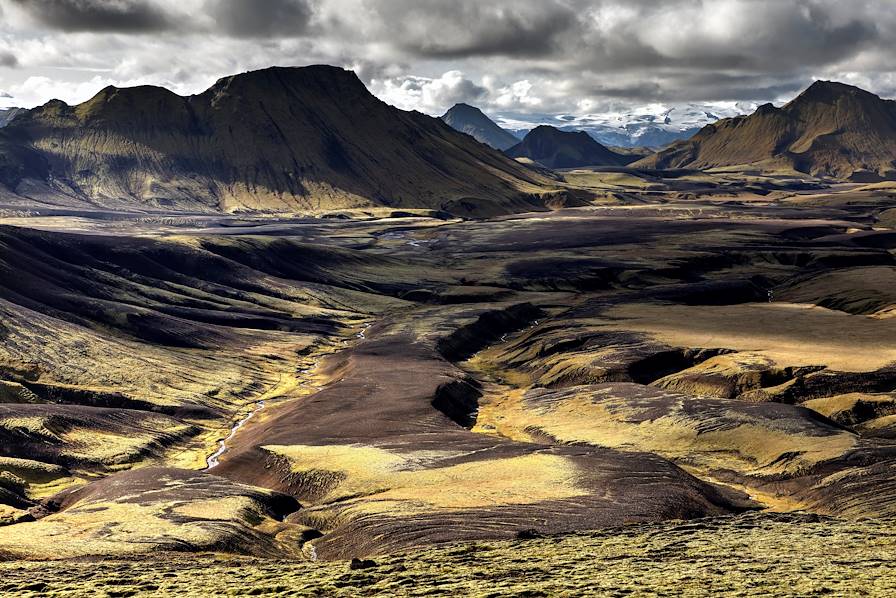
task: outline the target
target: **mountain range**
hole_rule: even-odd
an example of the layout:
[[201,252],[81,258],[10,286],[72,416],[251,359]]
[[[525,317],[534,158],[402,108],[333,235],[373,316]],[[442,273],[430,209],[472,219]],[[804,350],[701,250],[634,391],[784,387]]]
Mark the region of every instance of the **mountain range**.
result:
[[762,105],[751,115],[724,119],[705,127],[690,140],[680,142],[640,161],[634,165],[658,168],[708,168],[746,165],[765,170],[785,169],[806,173],[815,176],[866,181],[896,178],[896,102],[882,99],[874,94],[846,84],[819,80],[782,108],[769,104]]
[[579,115],[559,114],[502,114],[495,117],[497,124],[520,137],[537,126],[545,124],[567,131],[585,131],[601,144],[611,147],[632,148],[661,148],[673,142],[689,138],[707,124],[713,123],[720,119],[752,112],[757,105],[749,102],[713,102],[707,103],[672,104],[659,103],[619,108],[604,112]]
[[373,97],[353,72],[327,65],[296,68],[275,67],[223,78],[201,94],[183,97],[161,87],[105,88],[88,101],[73,107],[57,99],[24,113],[0,131],[0,195],[7,203],[23,197],[53,204],[233,211],[244,209],[278,211],[375,206],[446,209],[455,213],[502,213],[542,207],[556,192],[555,182],[427,115],[399,110]]
[[[0,130],[0,201],[7,206],[33,203],[106,209],[167,209],[205,211],[251,210],[281,212],[378,206],[446,210],[456,214],[485,216],[576,203],[575,193],[547,173],[510,158],[527,158],[547,168],[628,165],[634,157],[610,150],[587,134],[540,125],[503,153],[485,145],[506,146],[513,138],[476,108],[458,104],[441,119],[399,110],[375,98],[352,72],[328,65],[296,68],[274,67],[223,78],[199,95],[181,96],[161,87],[106,88],[84,103],[72,106],[56,99],[32,110],[1,112],[7,125]],[[797,171],[815,176],[862,181],[896,178],[896,103],[849,85],[818,81],[785,106],[762,105],[752,115],[727,118],[703,127],[692,139],[682,141],[634,163],[634,167],[702,169],[745,165],[755,169]]]
[[520,139],[511,133],[500,127],[479,109],[464,103],[457,103],[440,118],[454,129],[470,135],[480,142],[499,150],[506,150],[519,143]]
[[573,168],[587,166],[622,166],[634,161],[637,157],[616,153],[597,142],[589,135],[583,131],[573,132],[563,131],[551,126],[542,125],[529,132],[522,141],[504,152],[514,158],[527,158],[545,167],[554,169]]

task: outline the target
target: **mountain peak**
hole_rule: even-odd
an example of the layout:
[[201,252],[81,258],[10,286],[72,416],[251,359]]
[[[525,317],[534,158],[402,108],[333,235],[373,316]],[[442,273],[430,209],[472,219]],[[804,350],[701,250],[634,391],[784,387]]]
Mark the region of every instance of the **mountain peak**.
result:
[[501,128],[478,108],[465,103],[457,103],[440,118],[454,129],[470,135],[480,142],[500,150],[504,150],[518,143],[519,139],[509,132]]
[[368,90],[353,71],[329,65],[309,65],[311,66],[293,67],[276,66],[241,73],[221,78],[198,97],[215,97],[223,95],[236,95],[274,92],[279,93],[286,88],[304,93],[319,92],[328,95],[338,95],[345,99],[364,97],[369,95]]
[[871,100],[879,100],[880,98],[872,93],[851,85],[834,81],[818,80],[813,83],[794,99],[790,104],[813,103],[819,102],[824,103],[829,103],[838,99],[838,98],[851,96]]
[[332,81],[337,80],[361,83],[354,71],[335,66],[319,64],[304,66],[273,66],[222,77],[212,87],[234,81],[259,83],[268,82],[275,78],[290,79]]
[[484,114],[479,108],[463,102],[455,103],[445,114],[456,113]]
[[528,158],[548,168],[572,168],[586,166],[617,166],[626,164],[631,161],[630,157],[615,153],[599,143],[584,131],[564,131],[550,125],[539,125],[530,131],[521,142],[505,152],[510,156],[517,158]]
[[579,138],[583,143],[592,142],[598,145],[602,145],[586,132],[581,130],[563,130],[551,125],[542,124],[535,127],[526,135],[526,138],[541,138],[548,139],[553,138],[566,139]]

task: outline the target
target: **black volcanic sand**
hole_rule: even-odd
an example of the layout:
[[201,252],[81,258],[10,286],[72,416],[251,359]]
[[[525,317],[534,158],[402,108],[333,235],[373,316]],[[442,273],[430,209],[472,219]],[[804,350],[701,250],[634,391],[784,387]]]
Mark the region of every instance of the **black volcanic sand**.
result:
[[[889,279],[896,262],[885,239],[869,242],[879,205],[851,200],[778,204],[772,199],[759,205],[735,200],[586,208],[473,221],[422,218],[312,219],[276,224],[269,219],[233,218],[232,225],[175,217],[157,225],[135,218],[133,236],[124,224],[77,219],[78,234],[63,233],[67,217],[18,219],[52,231],[0,227],[0,410],[2,522],[0,555],[41,559],[185,551],[205,551],[326,560],[393,553],[442,542],[506,539],[726,515],[752,510],[796,511],[848,518],[892,516],[896,510],[894,418],[896,303]],[[199,472],[229,428],[252,412],[264,403],[228,441],[218,467]]]

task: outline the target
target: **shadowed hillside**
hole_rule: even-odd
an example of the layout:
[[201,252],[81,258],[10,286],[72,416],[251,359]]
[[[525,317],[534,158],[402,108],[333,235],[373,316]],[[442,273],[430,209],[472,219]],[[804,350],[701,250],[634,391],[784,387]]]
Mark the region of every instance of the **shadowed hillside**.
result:
[[547,125],[542,125],[530,131],[522,141],[506,151],[507,155],[516,158],[527,158],[549,168],[572,168],[586,166],[622,166],[632,161],[634,157],[615,153],[599,143],[585,132],[566,132]]

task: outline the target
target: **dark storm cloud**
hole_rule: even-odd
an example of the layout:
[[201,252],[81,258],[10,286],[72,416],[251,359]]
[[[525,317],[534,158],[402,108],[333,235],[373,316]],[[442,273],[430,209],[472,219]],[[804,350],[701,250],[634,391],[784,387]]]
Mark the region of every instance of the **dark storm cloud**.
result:
[[427,0],[397,0],[371,4],[384,32],[392,32],[385,39],[404,51],[422,58],[452,59],[488,56],[531,57],[549,56],[559,51],[567,34],[572,37],[578,25],[578,16],[573,7],[560,2],[509,2],[505,0],[486,2]]
[[[790,74],[735,74],[708,72],[697,73],[680,72],[669,77],[670,83],[679,80],[684,89],[700,89],[701,97],[708,101],[732,99],[761,101],[773,98],[793,96],[813,82],[812,75],[798,73]],[[678,91],[672,90],[665,95],[678,95]]]
[[[366,0],[368,10],[340,15],[342,31],[363,30],[367,41],[393,50],[407,64],[441,62],[449,69],[501,77],[506,82],[527,79],[535,85],[532,94],[545,99],[551,85],[571,99],[595,97],[640,100],[763,100],[793,93],[817,75],[840,68],[848,72],[850,61],[864,59],[871,50],[893,46],[890,33],[896,25],[896,6],[888,0],[673,0],[495,0],[487,3],[476,0]],[[893,66],[878,64],[871,68],[892,71]],[[490,64],[498,64],[498,71],[488,69]]]
[[75,32],[79,31],[136,33],[161,31],[172,27],[172,22],[167,14],[152,2],[133,0],[11,0],[27,12],[34,19],[45,26],[64,31]]
[[[3,70],[0,86],[28,98],[44,98],[55,85],[68,85],[72,97],[86,93],[79,87],[103,72],[102,83],[176,83],[180,92],[198,92],[219,76],[266,66],[323,62],[353,68],[382,98],[402,106],[439,114],[452,99],[464,100],[504,111],[573,113],[619,102],[705,101],[786,99],[816,78],[841,79],[886,95],[896,93],[896,66],[891,59],[896,48],[896,1],[885,0],[0,0],[0,66],[20,66]],[[28,81],[30,68],[65,67],[69,81],[49,75]],[[86,69],[78,78],[69,74],[81,64]]]
[[884,33],[875,20],[873,11],[845,15],[836,3],[811,0],[780,1],[776,0],[735,0],[703,1],[680,0],[669,2],[643,3],[627,6],[618,2],[590,2],[591,27],[587,29],[585,44],[574,49],[582,64],[589,63],[595,68],[613,70],[637,68],[656,69],[667,67],[688,67],[695,70],[757,70],[777,72],[840,61],[880,42]]
[[312,10],[307,0],[208,0],[205,5],[207,11],[224,33],[237,37],[286,37],[302,35],[306,32],[312,15]]
[[654,1],[590,0],[453,0],[368,0],[369,11],[338,15],[345,31],[366,31],[371,41],[395,48],[410,58],[448,60],[492,57],[554,59],[558,68],[575,65],[593,70],[649,69],[688,66],[694,69],[761,69],[777,71],[841,61],[891,36],[886,22],[880,23],[881,12],[896,12],[882,0],[863,0],[851,3],[822,0],[676,0]]
[[0,66],[5,67],[15,67],[19,65],[18,60],[14,54],[8,51],[0,50]]

